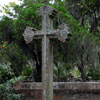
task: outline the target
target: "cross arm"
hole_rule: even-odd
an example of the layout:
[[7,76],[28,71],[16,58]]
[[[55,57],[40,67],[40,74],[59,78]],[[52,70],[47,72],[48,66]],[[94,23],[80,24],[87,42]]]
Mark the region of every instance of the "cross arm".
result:
[[39,31],[29,26],[27,26],[24,32],[23,37],[24,35],[24,40],[25,40],[27,44],[32,42],[34,37],[35,36],[42,35],[41,31]]
[[59,29],[51,31],[51,34],[53,34],[57,36],[55,37],[59,39],[57,40],[61,40],[59,41],[64,42],[69,39],[70,36],[72,36],[72,32],[71,34],[69,27],[65,24],[63,24],[59,26]]
[[[50,38],[58,38],[58,40],[61,40],[59,41],[64,42],[69,39],[69,38],[72,34],[69,29],[69,28],[66,24],[62,24],[62,26],[61,24],[57,30],[50,30],[45,34]],[[32,42],[34,38],[35,39],[41,39],[44,34],[42,31],[39,31],[29,26],[27,26],[24,32],[23,37],[24,35],[24,40],[25,40],[27,44]]]

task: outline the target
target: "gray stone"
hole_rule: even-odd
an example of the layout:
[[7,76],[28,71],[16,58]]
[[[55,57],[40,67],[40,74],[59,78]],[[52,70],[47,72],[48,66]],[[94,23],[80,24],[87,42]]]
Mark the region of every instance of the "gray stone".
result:
[[33,28],[32,28],[28,26],[27,26],[23,35],[26,42],[27,43],[31,43],[36,37],[36,39],[40,39],[41,37],[42,41],[42,91],[43,93],[42,100],[53,100],[53,48],[52,43],[50,39],[53,38],[58,38],[60,41],[65,42],[65,41],[71,33],[69,30],[68,26],[65,24],[61,24],[63,25],[59,26],[59,29],[55,30],[53,28],[53,19],[57,13],[57,11],[53,8],[49,6],[43,6],[45,7],[41,7],[38,11],[39,15],[42,16],[42,31],[38,31]]

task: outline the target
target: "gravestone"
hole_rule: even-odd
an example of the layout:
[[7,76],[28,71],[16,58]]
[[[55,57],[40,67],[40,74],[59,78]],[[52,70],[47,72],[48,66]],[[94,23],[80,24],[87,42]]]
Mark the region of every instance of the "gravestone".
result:
[[43,95],[42,96],[42,100],[53,100],[53,47],[51,39],[54,38],[56,38],[63,42],[65,42],[67,38],[68,39],[71,34],[71,31],[70,33],[69,29],[66,24],[63,24],[59,26],[59,29],[53,29],[53,18],[56,16],[57,12],[55,9],[49,6],[45,6],[41,7],[38,11],[39,15],[42,16],[42,30],[40,31],[36,30],[33,28],[29,26],[27,26],[25,30],[23,35],[25,40],[27,44],[32,42],[34,38],[35,39],[42,39],[42,91]]

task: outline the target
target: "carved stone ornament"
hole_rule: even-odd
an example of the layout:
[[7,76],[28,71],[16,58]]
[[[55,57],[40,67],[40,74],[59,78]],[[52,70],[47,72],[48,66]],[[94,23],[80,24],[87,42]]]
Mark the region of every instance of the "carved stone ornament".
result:
[[31,43],[33,40],[35,33],[36,32],[32,31],[32,27],[27,26],[24,32],[23,37],[24,35],[24,39],[26,42],[26,44]]
[[72,33],[70,31],[69,26],[68,28],[67,24],[62,24],[62,26],[61,24],[57,30],[53,30],[48,33],[56,36],[58,37],[55,37],[59,39],[57,40],[61,40],[59,41],[64,42],[70,38],[71,35],[72,37]]
[[70,31],[69,26],[68,28],[67,24],[63,24],[59,26],[59,31],[57,32],[58,38],[61,42],[65,42],[67,38],[68,39],[72,34]]
[[55,17],[55,16],[57,13],[56,9],[46,5],[42,7],[38,10],[38,12],[40,16],[44,16],[45,13],[49,15],[51,17]]

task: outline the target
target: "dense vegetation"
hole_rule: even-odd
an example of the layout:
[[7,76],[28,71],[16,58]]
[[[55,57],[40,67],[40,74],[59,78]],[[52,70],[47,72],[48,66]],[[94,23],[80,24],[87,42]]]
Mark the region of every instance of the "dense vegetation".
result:
[[[53,41],[54,49],[54,81],[85,81],[96,80],[100,80],[100,34],[99,36],[100,30],[100,9],[99,4],[100,6],[100,1],[98,0],[55,0],[54,4],[50,4],[52,0],[23,0],[23,2],[19,5],[14,4],[16,3],[10,3],[10,4],[3,7],[4,10],[7,16],[2,16],[2,18],[0,21],[0,80],[1,84],[0,86],[16,76],[16,77],[21,76],[27,76],[26,80],[32,80],[37,82],[41,81],[41,69],[42,65],[41,54],[41,41],[39,40],[33,42],[35,43],[27,44],[26,44],[22,35],[23,34],[26,27],[26,26],[30,26],[35,28],[39,30],[41,30],[41,17],[38,15],[37,10],[42,6],[46,4],[51,6],[57,9],[58,13],[58,14],[54,20],[54,28],[57,28],[60,24],[65,23],[68,25],[73,35],[72,36],[69,41],[65,43],[61,43],[61,42],[57,40]],[[13,76],[8,74],[13,73]],[[5,67],[5,66],[9,66],[10,67]],[[13,8],[13,13],[12,11]]]

